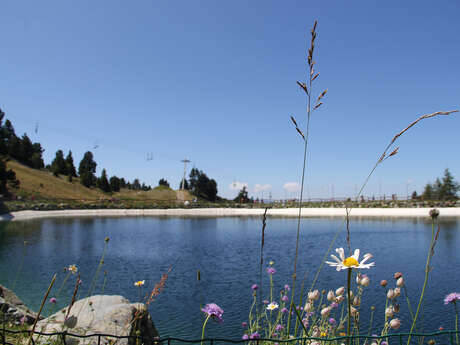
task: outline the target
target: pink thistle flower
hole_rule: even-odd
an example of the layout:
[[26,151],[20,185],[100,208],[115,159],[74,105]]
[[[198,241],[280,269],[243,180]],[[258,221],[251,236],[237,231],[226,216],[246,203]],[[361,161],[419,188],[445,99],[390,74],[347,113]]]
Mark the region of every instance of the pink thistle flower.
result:
[[276,273],[276,269],[273,267],[267,267],[267,268],[266,270],[268,274],[272,275]]
[[460,293],[453,292],[453,293],[448,294],[444,299],[444,304],[446,305],[450,303],[454,303],[455,304],[457,300],[460,300]]
[[55,304],[57,301],[58,300],[54,297],[51,297],[49,301],[51,303]]
[[257,284],[253,284],[251,288],[253,291],[257,290],[258,289],[258,285]]
[[208,317],[212,317],[220,323],[223,321],[222,316],[224,311],[216,304],[214,303],[209,303],[211,304],[206,304],[204,308],[201,309],[201,311],[205,313]]

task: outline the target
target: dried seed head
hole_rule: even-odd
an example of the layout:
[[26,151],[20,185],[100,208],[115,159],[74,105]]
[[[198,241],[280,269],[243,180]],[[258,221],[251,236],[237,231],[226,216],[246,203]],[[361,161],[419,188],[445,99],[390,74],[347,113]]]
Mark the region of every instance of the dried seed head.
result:
[[394,275],[394,279],[398,280],[399,278],[403,276],[404,275],[400,272],[396,272]]
[[315,110],[320,107],[323,103],[321,102],[319,103],[316,105],[315,104],[314,110]]
[[439,215],[439,210],[435,209],[431,209],[433,210],[430,210],[429,214],[432,219],[434,219],[438,217]]
[[387,286],[388,283],[387,280],[381,280],[380,285],[383,287]]
[[392,151],[389,155],[388,157],[390,157],[396,155],[398,153],[399,147],[398,147]]

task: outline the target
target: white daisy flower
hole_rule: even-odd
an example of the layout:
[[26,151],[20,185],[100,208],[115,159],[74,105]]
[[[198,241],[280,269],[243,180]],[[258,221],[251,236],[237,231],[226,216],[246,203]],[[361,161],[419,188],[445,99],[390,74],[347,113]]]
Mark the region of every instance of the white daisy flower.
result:
[[333,267],[336,267],[337,272],[338,271],[346,269],[355,268],[361,269],[362,268],[369,268],[375,265],[375,262],[369,263],[365,263],[374,256],[368,253],[364,255],[363,261],[358,262],[360,253],[360,249],[355,249],[354,253],[352,256],[345,258],[344,249],[342,248],[337,248],[336,251],[339,255],[340,259],[336,255],[331,255],[335,262],[326,261],[326,263]]
[[274,302],[271,302],[271,303],[267,305],[267,310],[273,311],[274,310],[278,308],[279,307],[278,303]]

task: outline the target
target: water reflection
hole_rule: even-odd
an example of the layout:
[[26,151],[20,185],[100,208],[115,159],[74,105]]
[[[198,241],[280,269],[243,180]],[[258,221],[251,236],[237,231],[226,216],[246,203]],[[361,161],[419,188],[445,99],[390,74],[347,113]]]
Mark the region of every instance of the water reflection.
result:
[[[62,282],[63,276],[62,269],[71,264],[78,264],[84,283],[82,287],[86,293],[101,256],[106,236],[110,237],[104,268],[109,273],[105,293],[121,294],[134,301],[138,299],[138,291],[133,288],[133,281],[146,279],[146,291],[151,288],[169,268],[173,266],[165,289],[150,310],[162,335],[172,335],[188,337],[198,336],[201,323],[199,304],[216,302],[225,308],[225,323],[218,328],[210,328],[210,336],[239,335],[241,321],[246,320],[251,298],[250,285],[258,281],[261,229],[261,219],[257,217],[232,218],[112,217],[55,218],[20,222],[0,223],[0,283],[9,285],[15,279],[24,249],[23,240],[29,243],[25,249],[24,266],[19,274],[20,282],[15,290],[35,310],[53,272],[59,272],[58,281]],[[382,291],[377,285],[381,278],[391,280],[395,271],[404,271],[410,296],[418,296],[423,277],[425,260],[431,237],[431,222],[428,218],[352,218],[350,225],[352,246],[373,254],[376,267],[367,272],[373,284],[363,298],[381,309]],[[456,249],[460,247],[460,219],[440,217],[441,232],[435,252],[426,306],[432,325],[445,324],[451,321],[443,309],[442,298],[446,294],[457,289],[460,279],[455,273],[460,265],[460,257]],[[339,218],[309,218],[302,220],[298,269],[299,285],[305,275],[305,286],[309,287],[333,237],[339,231],[338,237],[333,247],[347,246],[343,220]],[[291,218],[268,218],[267,223],[264,253],[265,263],[274,259],[277,270],[275,292],[291,281],[296,233],[296,220]],[[344,284],[344,276],[332,269],[324,268],[319,277],[321,289],[334,289]],[[96,284],[96,293],[101,293],[102,277]],[[200,284],[196,278],[197,269],[201,272]],[[264,289],[270,285],[265,274]],[[62,295],[69,297],[71,288]],[[189,329],[198,331],[191,335]]]

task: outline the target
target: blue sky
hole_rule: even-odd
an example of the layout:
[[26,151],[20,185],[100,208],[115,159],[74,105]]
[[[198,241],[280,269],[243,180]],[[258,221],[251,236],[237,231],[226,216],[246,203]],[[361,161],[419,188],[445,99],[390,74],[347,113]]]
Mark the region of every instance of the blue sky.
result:
[[[329,89],[324,105],[312,118],[306,189],[306,197],[344,197],[353,195],[391,138],[418,116],[436,111],[460,109],[460,1],[315,1],[39,1],[24,2],[5,0],[0,3],[0,106],[13,123],[18,134],[28,133],[33,140],[43,143],[45,162],[50,163],[57,149],[72,150],[77,165],[86,150],[93,151],[99,172],[105,167],[109,174],[133,179],[137,177],[153,186],[164,177],[177,189],[183,170],[181,159],[188,157],[195,166],[217,181],[220,196],[233,197],[238,193],[231,187],[247,184],[251,196],[279,198],[297,196],[293,184],[300,181],[303,146],[288,117],[293,114],[304,127],[306,98],[295,82],[306,77],[306,48],[313,20],[318,19],[316,54],[317,68],[321,75],[313,93]],[[376,172],[365,191],[365,195],[393,194],[406,195],[406,189],[419,191],[447,168],[460,180],[459,128],[460,114],[427,120],[398,141],[400,153],[385,162]],[[154,160],[146,161],[151,152]]]

